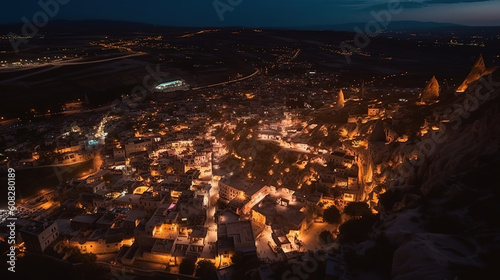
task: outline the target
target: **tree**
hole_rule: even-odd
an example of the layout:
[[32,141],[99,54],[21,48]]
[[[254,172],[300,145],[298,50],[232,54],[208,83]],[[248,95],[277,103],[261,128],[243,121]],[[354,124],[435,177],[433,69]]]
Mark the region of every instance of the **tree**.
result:
[[202,260],[197,263],[195,276],[200,277],[201,280],[217,280],[216,268],[214,263],[208,260]]
[[331,191],[332,194],[334,198],[340,198],[342,196],[342,192],[340,188],[336,186],[337,187],[334,187]]
[[332,224],[337,224],[340,222],[341,218],[341,214],[339,210],[334,206],[331,206],[325,210],[323,216],[324,220],[329,223]]
[[351,216],[365,216],[371,214],[371,212],[368,205],[364,202],[351,202],[345,207],[344,212],[345,213]]
[[231,258],[232,261],[235,266],[244,266],[246,260],[244,254],[240,251],[236,251]]
[[325,230],[321,232],[319,236],[321,241],[325,243],[325,244],[329,244],[329,243],[333,242],[333,236],[331,232],[327,230]]
[[256,254],[246,255],[240,251],[236,251],[231,258],[233,264],[234,272],[231,279],[247,279],[247,273],[252,270],[262,265],[262,263],[259,259]]
[[351,243],[359,243],[364,241],[368,239],[372,227],[378,219],[378,215],[369,214],[371,215],[366,215],[361,218],[357,219],[350,220],[343,224],[339,228],[339,233],[338,238],[341,244]]
[[196,259],[190,258],[184,258],[179,266],[179,273],[189,275],[193,275],[193,274],[195,270]]

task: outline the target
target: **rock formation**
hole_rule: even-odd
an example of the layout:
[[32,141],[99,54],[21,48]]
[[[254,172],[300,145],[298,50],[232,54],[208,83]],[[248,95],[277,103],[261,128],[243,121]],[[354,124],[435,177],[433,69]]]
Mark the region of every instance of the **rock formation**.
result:
[[344,107],[344,103],[345,103],[344,99],[344,95],[342,90],[342,88],[339,92],[336,105],[336,108],[341,109]]
[[370,135],[368,140],[371,142],[386,142],[386,136],[384,127],[383,123],[379,118],[375,124]]
[[457,92],[464,92],[472,82],[479,80],[479,78],[485,74],[486,69],[482,55],[481,54],[474,64],[470,72],[460,86],[458,87]]
[[365,88],[365,84],[363,79],[360,91],[360,98],[363,99],[365,98],[365,90],[366,92]]
[[435,77],[436,76],[433,76],[424,89],[420,96],[420,101],[423,102],[427,102],[436,100],[439,96],[439,85]]

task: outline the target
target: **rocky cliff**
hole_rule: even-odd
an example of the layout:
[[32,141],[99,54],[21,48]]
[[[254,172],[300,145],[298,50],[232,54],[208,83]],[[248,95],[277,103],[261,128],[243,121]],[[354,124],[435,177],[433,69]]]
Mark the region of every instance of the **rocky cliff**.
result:
[[444,112],[442,125],[437,129],[429,132],[416,141],[395,147],[388,153],[384,151],[385,160],[379,168],[386,179],[385,193],[380,196],[379,206],[380,216],[371,229],[368,240],[346,246],[345,257],[349,273],[360,279],[394,279],[398,280],[415,279],[492,279],[500,256],[500,221],[497,217],[500,213],[500,186],[496,174],[500,167],[500,71],[470,84],[464,94],[456,97]]

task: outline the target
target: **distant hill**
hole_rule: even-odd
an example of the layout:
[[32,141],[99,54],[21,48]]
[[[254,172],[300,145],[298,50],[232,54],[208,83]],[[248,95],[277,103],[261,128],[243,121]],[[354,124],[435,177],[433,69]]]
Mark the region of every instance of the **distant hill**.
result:
[[[170,26],[156,25],[134,22],[102,20],[55,20],[49,22],[46,26],[39,28],[41,33],[67,33],[90,34],[95,35],[99,34],[142,33],[157,33],[173,31],[191,31],[204,29],[208,29],[211,27],[190,27]],[[476,27],[447,23],[408,21],[392,21],[383,31],[420,31],[433,29],[433,31],[442,30],[458,30],[462,31],[475,30],[479,28],[499,28],[497,27]],[[317,25],[290,27],[259,27],[260,29],[271,30],[287,30],[310,31],[319,31],[323,30],[328,31],[353,32],[355,27],[358,27],[364,31],[367,22],[355,22],[349,23],[333,25]],[[7,34],[12,32],[20,35],[24,23],[16,23],[12,24],[6,24],[0,25],[0,34]],[[217,29],[237,30],[238,29],[253,29],[249,27],[239,26],[233,26],[229,27],[217,27]]]
[[[65,20],[55,20],[49,22],[45,27],[39,28],[45,32],[62,32],[77,33],[97,34],[103,32],[119,33],[120,32],[154,32],[170,30],[174,29],[178,30],[183,29],[189,30],[202,29],[206,29],[210,27],[188,27],[168,26],[154,25],[142,23],[104,20],[83,20],[79,21]],[[389,30],[413,30],[437,28],[458,27],[466,27],[466,26],[449,23],[423,22],[413,21],[396,21],[390,23],[386,29]],[[284,27],[280,28],[272,27],[263,29],[280,30],[331,30],[338,31],[353,32],[354,27],[359,27],[363,30],[367,22],[355,22],[351,23],[332,25],[317,25],[293,27]],[[0,25],[0,33],[5,34],[11,32],[20,33],[23,23],[16,23],[12,24],[6,24]],[[230,29],[240,29],[246,27],[238,27],[226,27]]]
[[[437,28],[462,27],[466,27],[467,26],[450,23],[425,22],[415,21],[394,21],[389,23],[387,27],[383,28],[386,30],[391,30],[395,31],[402,30],[408,31],[413,30],[432,29]],[[305,26],[298,29],[315,30],[330,30],[350,32],[354,32],[354,28],[358,27],[363,31],[368,22],[352,22],[354,23],[349,23],[333,25],[323,25]]]

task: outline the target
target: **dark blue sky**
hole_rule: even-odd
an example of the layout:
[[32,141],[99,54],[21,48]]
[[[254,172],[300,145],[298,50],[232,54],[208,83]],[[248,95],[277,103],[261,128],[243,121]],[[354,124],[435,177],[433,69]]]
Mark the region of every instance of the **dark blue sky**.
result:
[[[374,16],[370,13],[387,10],[387,0],[207,0],[39,0],[44,3],[57,1],[65,4],[60,4],[59,11],[51,19],[69,19],[73,20],[94,19],[119,20],[163,25],[186,26],[241,26],[264,27],[295,27],[313,25],[323,25],[370,21]],[[476,0],[400,0],[402,11],[397,14],[391,14],[391,20],[409,20],[443,22],[470,25],[500,25],[500,0],[494,0],[486,1]],[[21,22],[21,18],[25,17],[31,20],[36,13],[42,9],[39,5],[37,0],[1,0],[0,5],[0,23],[8,23]],[[216,1],[225,4],[231,2],[238,4],[220,16],[214,7]]]

